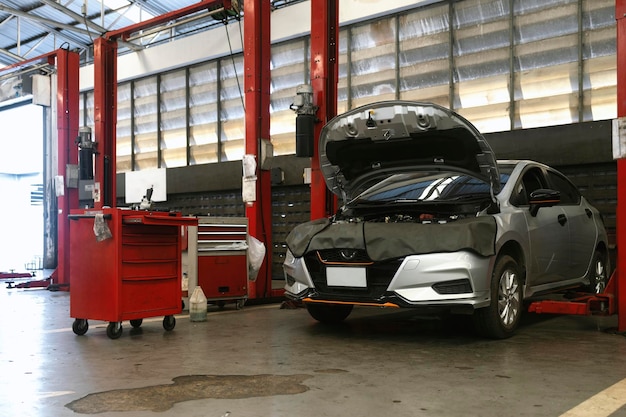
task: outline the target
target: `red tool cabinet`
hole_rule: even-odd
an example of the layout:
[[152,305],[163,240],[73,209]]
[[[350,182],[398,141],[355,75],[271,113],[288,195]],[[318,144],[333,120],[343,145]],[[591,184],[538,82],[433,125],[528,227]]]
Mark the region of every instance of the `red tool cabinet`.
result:
[[[114,340],[122,334],[122,321],[129,320],[133,327],[139,327],[145,317],[164,316],[163,327],[171,331],[175,325],[174,315],[182,311],[181,268],[182,226],[198,224],[195,218],[183,217],[178,213],[156,212],[111,208],[99,210],[88,209],[70,211],[70,316],[74,318],[73,331],[80,336],[88,331],[88,319],[108,321],[107,335]],[[95,221],[104,222],[110,231],[111,237],[99,241],[94,231]]]
[[242,308],[248,296],[248,268],[247,219],[238,217],[209,217],[198,217],[198,229],[197,236],[190,235],[188,239],[195,239],[197,247],[197,283],[202,289],[208,302],[216,304],[221,307],[228,301],[235,302],[238,309]]

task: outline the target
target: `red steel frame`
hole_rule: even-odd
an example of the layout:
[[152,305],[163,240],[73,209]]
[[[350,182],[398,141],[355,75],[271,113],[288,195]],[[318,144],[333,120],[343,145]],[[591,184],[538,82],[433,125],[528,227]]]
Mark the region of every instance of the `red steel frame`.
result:
[[[57,51],[57,118],[58,140],[58,173],[67,179],[66,164],[77,164],[78,158],[78,149],[74,142],[78,135],[79,117],[79,57],[77,53],[61,49]],[[58,221],[57,225],[58,235],[56,285],[64,289],[69,289],[70,279],[70,262],[69,243],[70,235],[68,215],[71,209],[77,208],[79,203],[78,189],[65,187],[64,195],[58,198]]]
[[[57,68],[57,89],[56,93],[58,144],[58,175],[67,178],[66,168],[68,164],[76,164],[78,160],[78,150],[73,141],[78,135],[79,119],[79,57],[78,53],[64,49],[59,49],[49,53],[2,68],[1,72],[38,62],[44,61]],[[77,189],[64,187],[64,195],[58,197],[57,204],[58,211],[57,230],[57,268],[51,276],[57,280],[54,284],[59,289],[67,290],[70,282],[69,263],[69,222],[68,215],[71,209],[77,208],[79,203]],[[42,281],[33,286],[48,286],[48,282]]]
[[270,171],[260,169],[259,164],[260,146],[261,140],[270,140],[270,62],[271,50],[270,27],[270,3],[265,0],[245,0],[244,5],[244,85],[245,107],[245,153],[257,156],[257,164],[256,201],[246,206],[246,213],[249,223],[249,233],[264,243],[266,248],[266,255],[256,280],[250,283],[249,290],[249,298],[264,298],[274,295],[281,295],[274,292],[271,285],[272,279],[271,267],[272,263],[272,222],[271,175]]
[[100,210],[103,206],[116,207],[116,162],[117,78],[117,39],[126,40],[134,33],[163,24],[202,10],[221,5],[225,9],[231,8],[231,0],[202,0],[197,3],[156,17],[152,19],[109,32],[94,41],[94,89],[95,139],[98,143],[95,165],[94,183],[96,187],[100,186],[100,198],[95,198],[94,207]]
[[[95,139],[98,143],[98,154],[95,159],[95,169],[94,182],[101,186],[101,199],[93,205],[98,209],[104,206],[115,207],[116,196],[115,169],[116,152],[115,147],[116,134],[117,72],[117,40],[127,40],[132,34],[179,18],[212,7],[221,5],[225,9],[230,9],[232,5],[230,0],[204,0],[197,3],[134,25],[110,32],[94,42],[94,77]],[[245,26],[244,31],[244,82],[246,115],[245,126],[245,153],[257,156],[257,162],[260,152],[260,139],[270,139],[269,121],[270,59],[271,48],[270,29],[270,3],[263,0],[244,1]],[[250,285],[250,298],[259,298],[280,295],[283,291],[273,291],[271,287],[272,232],[271,175],[269,171],[257,169],[257,201],[246,209],[250,234],[265,243],[267,250],[265,259],[256,281]]]
[[338,47],[339,39],[339,0],[311,0],[311,83],[313,90],[313,102],[318,108],[317,117],[318,121],[314,128],[314,150],[311,162],[311,196],[310,215],[312,220],[328,216],[336,210],[336,200],[327,188],[320,167],[318,141],[323,126],[337,114]]
[[[619,271],[626,257],[626,159],[622,158],[617,160],[617,201],[616,220],[617,266],[614,276],[616,283],[616,287],[618,324],[618,331],[622,332],[626,331],[626,275],[621,277]],[[626,0],[616,0],[617,42],[617,117],[626,117]]]

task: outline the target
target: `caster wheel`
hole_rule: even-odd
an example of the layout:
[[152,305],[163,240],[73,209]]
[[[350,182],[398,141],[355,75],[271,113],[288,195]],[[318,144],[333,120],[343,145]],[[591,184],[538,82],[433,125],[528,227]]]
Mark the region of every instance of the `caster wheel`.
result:
[[176,324],[176,320],[174,316],[173,315],[169,315],[164,317],[163,322],[163,327],[166,331],[170,331],[174,329]]
[[143,319],[132,319],[134,320],[130,320],[130,323],[133,328],[138,328],[142,325]]
[[237,310],[241,310],[244,306],[245,304],[245,300],[243,299],[241,300],[237,300],[236,303],[236,308]]
[[120,337],[122,333],[122,326],[121,322],[110,322],[107,327],[106,331],[107,335],[110,339],[116,339]]
[[72,328],[73,332],[77,335],[84,335],[87,331],[89,326],[88,325],[88,321],[85,319],[75,319],[74,324],[73,322]]

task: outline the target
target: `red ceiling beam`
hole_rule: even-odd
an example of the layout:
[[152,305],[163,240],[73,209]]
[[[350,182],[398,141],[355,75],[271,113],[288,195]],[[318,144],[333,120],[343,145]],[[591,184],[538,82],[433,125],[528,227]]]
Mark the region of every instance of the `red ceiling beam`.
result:
[[194,4],[153,18],[148,20],[113,31],[107,32],[105,37],[109,39],[117,39],[126,40],[134,33],[168,23],[178,19],[203,10],[208,10],[211,8],[222,7],[225,11],[232,8],[232,0],[202,0],[199,2]]

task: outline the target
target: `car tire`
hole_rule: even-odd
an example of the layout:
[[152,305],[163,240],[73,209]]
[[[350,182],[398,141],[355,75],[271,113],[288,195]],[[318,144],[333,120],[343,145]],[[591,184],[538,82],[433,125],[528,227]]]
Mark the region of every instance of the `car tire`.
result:
[[496,339],[503,339],[512,336],[515,332],[518,326],[522,312],[523,306],[522,293],[521,270],[516,260],[510,256],[504,255],[497,259],[491,279],[491,297],[490,306],[479,309],[474,312],[474,322],[476,330],[482,335],[488,337]]
[[589,285],[587,289],[590,293],[597,294],[603,293],[605,290],[609,280],[609,266],[608,257],[606,253],[600,250],[596,250],[592,261],[589,279],[590,281]]
[[316,320],[325,324],[336,324],[341,322],[349,316],[353,308],[353,305],[347,304],[317,304],[307,303],[306,306],[308,313]]

